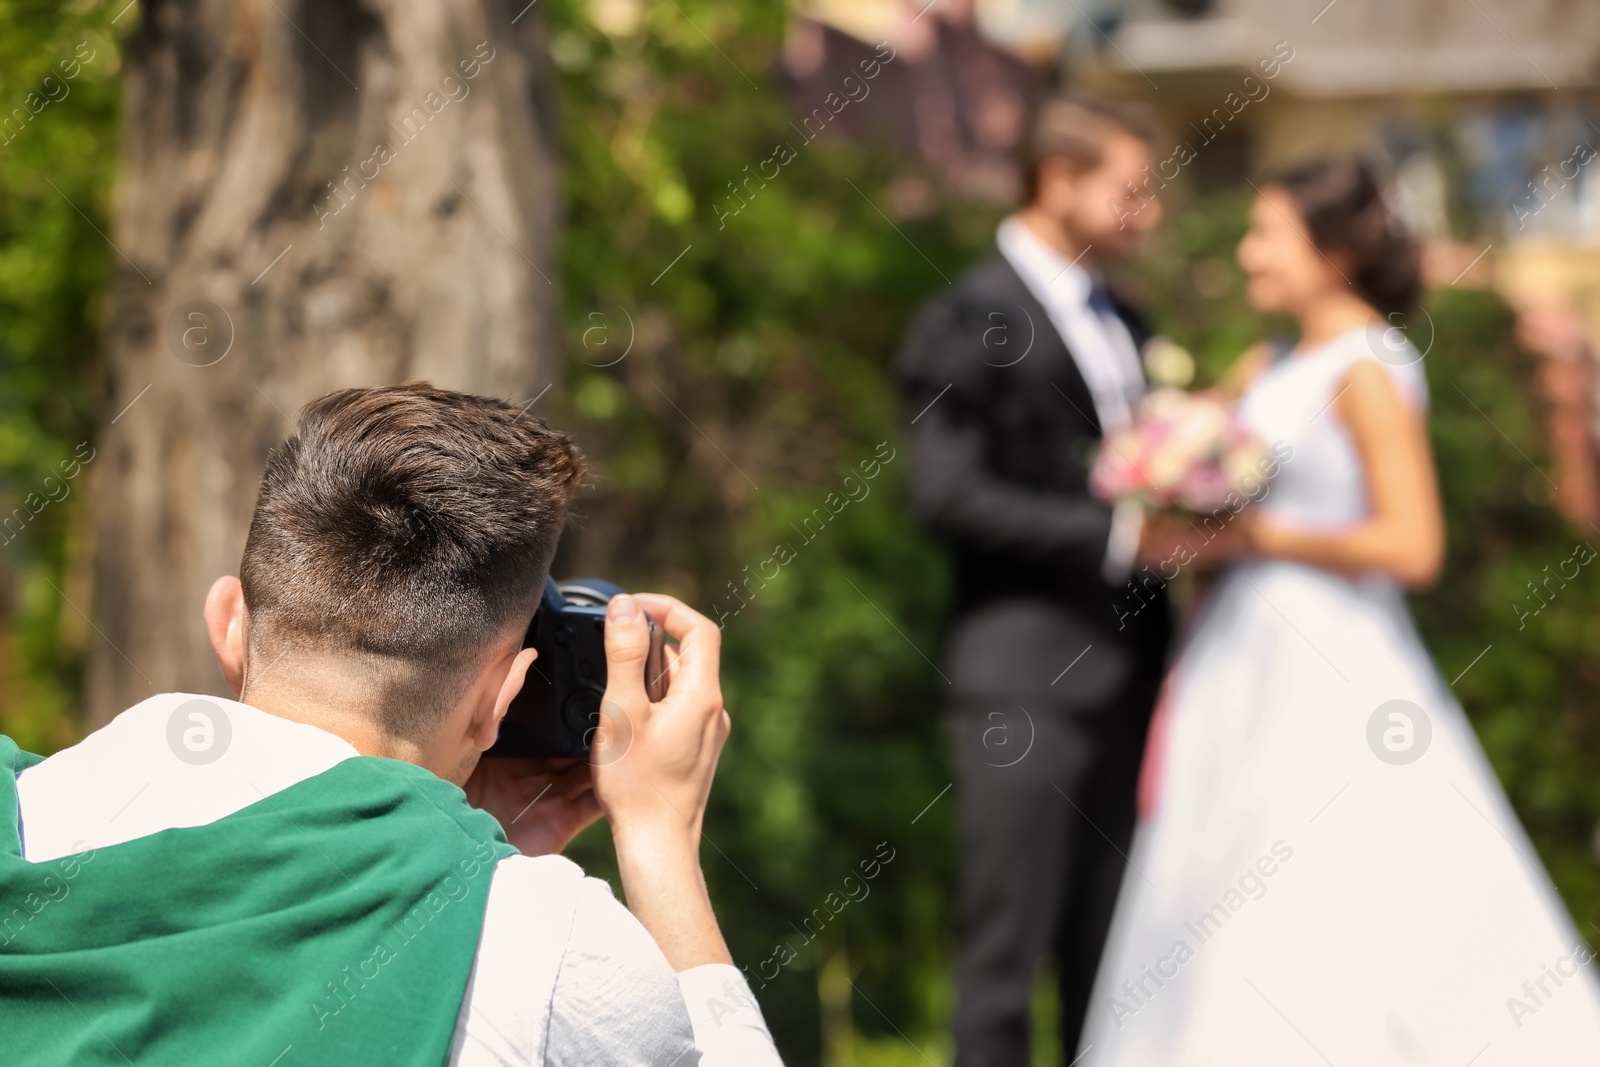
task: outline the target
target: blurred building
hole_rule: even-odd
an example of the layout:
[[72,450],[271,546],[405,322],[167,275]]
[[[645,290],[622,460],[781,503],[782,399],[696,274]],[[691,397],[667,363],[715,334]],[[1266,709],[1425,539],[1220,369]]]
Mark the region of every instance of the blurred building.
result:
[[[1386,169],[1395,205],[1413,230],[1428,240],[1424,265],[1431,285],[1492,285],[1535,326],[1522,334],[1544,359],[1539,377],[1552,401],[1546,423],[1560,484],[1555,502],[1577,523],[1600,518],[1594,478],[1596,433],[1593,354],[1600,349],[1600,5],[1572,0],[1330,0],[1288,4],[1271,0],[1223,0],[1165,4],[1128,2],[1113,25],[1094,28],[1100,43],[1078,67],[1082,79],[1147,98],[1160,109],[1177,136],[1195,148],[1200,177],[1231,178],[1236,170],[1262,174],[1315,154],[1361,152]],[[1548,321],[1563,314],[1579,317],[1590,357],[1576,366],[1573,346],[1546,342],[1560,334]],[[1588,403],[1574,404],[1574,387]]]
[[[874,57],[890,57],[867,88],[870,97],[839,111],[837,123],[846,137],[887,141],[926,165],[922,173],[907,173],[890,187],[893,210],[905,217],[928,213],[946,191],[1006,202],[1019,190],[1013,155],[1023,131],[1030,100],[1049,83],[1049,64],[1030,60],[993,39],[975,22],[971,0],[939,0],[929,8],[898,0],[821,0],[796,18],[786,39],[783,62],[800,115],[826,115],[817,109],[831,94],[849,94],[846,77],[861,83],[860,64]],[[940,190],[927,179],[936,175]]]
[[[1358,151],[1381,160],[1390,171],[1399,205],[1419,233],[1516,245],[1600,245],[1600,179],[1591,163],[1600,147],[1600,4],[1561,0],[1340,0],[1285,3],[1278,0],[814,0],[801,3],[784,58],[800,94],[827,92],[859,51],[886,40],[897,52],[896,102],[880,113],[881,129],[946,173],[957,187],[1001,195],[1015,183],[1005,172],[1028,96],[1060,78],[1146,98],[1164,114],[1172,141],[1193,148],[1192,174],[1200,182],[1238,181],[1318,152]],[[1260,64],[1278,58],[1271,77]]]
[[[1011,159],[1030,95],[1061,81],[1144,98],[1163,115],[1166,143],[1157,146],[1158,169],[1182,190],[1236,184],[1316,154],[1358,152],[1385,170],[1396,208],[1427,242],[1425,266],[1431,285],[1493,286],[1518,308],[1563,309],[1580,317],[1592,351],[1600,349],[1600,5],[1589,0],[929,0],[801,0],[786,59],[799,97],[824,92],[852,51],[885,40],[898,50],[893,93],[886,93],[875,121],[949,191],[1006,200],[1018,188]],[[932,209],[936,195],[923,178],[906,177],[891,192],[902,215]]]
[[[1389,172],[1397,205],[1415,230],[1431,238],[1473,242],[1471,255],[1492,244],[1483,272],[1517,301],[1560,295],[1597,314],[1590,326],[1600,332],[1600,182],[1600,95],[1600,5],[1562,0],[1338,0],[1288,4],[1267,0],[1183,4],[1129,3],[1082,71],[1085,78],[1151,99],[1182,138],[1227,116],[1238,139],[1214,161],[1202,150],[1195,164],[1216,171],[1242,166],[1257,174],[1321,151],[1358,151],[1380,160]],[[1293,57],[1269,83],[1257,65],[1280,41]],[[1268,95],[1233,112],[1247,75],[1255,78]]]

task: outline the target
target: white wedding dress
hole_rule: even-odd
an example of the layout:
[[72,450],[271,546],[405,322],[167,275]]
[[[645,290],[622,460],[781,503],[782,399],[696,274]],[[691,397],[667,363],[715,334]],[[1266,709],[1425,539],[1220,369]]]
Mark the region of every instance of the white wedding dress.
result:
[[[1286,561],[1251,561],[1231,567],[1210,593],[1170,675],[1146,756],[1139,825],[1086,1025],[1078,1067],[1372,1067],[1387,1064],[1488,1067],[1600,1063],[1600,988],[1593,961],[1493,775],[1457,702],[1418,637],[1400,588],[1385,579],[1354,580]],[[1352,363],[1379,354],[1403,396],[1420,407],[1427,401],[1419,354],[1388,349],[1381,331],[1356,331],[1272,365],[1242,399],[1241,416],[1266,443],[1283,441],[1293,448],[1259,507],[1272,519],[1331,530],[1360,520],[1367,508],[1362,463],[1332,405]]]

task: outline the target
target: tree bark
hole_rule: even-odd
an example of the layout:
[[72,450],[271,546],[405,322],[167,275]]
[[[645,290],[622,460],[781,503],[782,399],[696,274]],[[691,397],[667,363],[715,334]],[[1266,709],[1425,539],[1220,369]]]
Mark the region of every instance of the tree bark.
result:
[[105,411],[94,476],[94,620],[102,638],[92,657],[87,711],[91,727],[155,692],[225,692],[200,617],[206,590],[217,576],[237,572],[263,460],[289,432],[298,406],[332,389],[417,379],[523,401],[551,385],[559,366],[554,247],[559,188],[553,87],[539,12],[523,0],[462,0],[448,5],[389,0],[148,0],[125,46],[123,164],[111,235],[120,266],[107,309]]

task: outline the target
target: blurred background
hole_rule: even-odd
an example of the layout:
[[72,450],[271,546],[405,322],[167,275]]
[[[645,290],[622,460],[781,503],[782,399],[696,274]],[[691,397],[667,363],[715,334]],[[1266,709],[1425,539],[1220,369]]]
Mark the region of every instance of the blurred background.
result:
[[[1399,210],[1428,243],[1426,312],[1404,326],[1428,359],[1433,437],[1449,519],[1449,564],[1440,586],[1416,602],[1419,622],[1580,928],[1600,944],[1600,580],[1588,568],[1552,596],[1534,592],[1577,545],[1598,542],[1593,341],[1600,336],[1600,8],[1559,0],[922,0],[458,0],[430,5],[381,0],[0,1],[0,728],[32,751],[54,752],[151,692],[222,690],[199,620],[205,586],[237,566],[261,462],[305,402],[332,388],[415,378],[510,397],[577,436],[594,464],[594,484],[562,546],[558,575],[594,574],[683,596],[724,621],[727,701],[736,721],[706,826],[705,868],[728,935],[790,1064],[889,1065],[949,1062],[953,808],[937,715],[947,567],[906,506],[904,424],[888,371],[910,312],[984,252],[1020,185],[1011,159],[1030,99],[1057,84],[1091,86],[1148,100],[1163,116],[1162,174],[1169,221],[1120,282],[1144,299],[1159,330],[1193,353],[1202,385],[1252,340],[1283,328],[1247,310],[1232,253],[1259,177],[1311,154],[1357,150],[1380,164]],[[1036,1063],[1059,1063],[1050,1005],[1040,999]],[[602,829],[579,840],[580,860],[604,872],[610,845]],[[879,862],[865,898],[845,900],[843,878]]]

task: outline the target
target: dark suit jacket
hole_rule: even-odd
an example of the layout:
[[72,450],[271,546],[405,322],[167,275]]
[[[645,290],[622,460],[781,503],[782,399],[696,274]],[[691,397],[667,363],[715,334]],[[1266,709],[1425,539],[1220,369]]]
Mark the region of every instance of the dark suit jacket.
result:
[[[1116,704],[1131,688],[1142,689],[1162,671],[1171,626],[1164,597],[1158,595],[1141,612],[1127,587],[1109,585],[1101,575],[1111,527],[1111,507],[1087,490],[1088,471],[1102,436],[1089,388],[1044,308],[998,252],[968,272],[919,312],[900,358],[899,373],[911,428],[914,503],[928,528],[954,550],[958,583],[957,618],[947,659],[950,678],[960,693],[1003,695],[1049,694],[1089,711]],[[1117,307],[1139,345],[1149,333],[1130,308]],[[1094,646],[1064,678],[1059,673],[1090,645]]]

